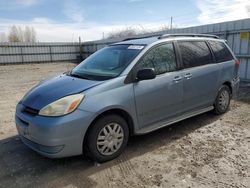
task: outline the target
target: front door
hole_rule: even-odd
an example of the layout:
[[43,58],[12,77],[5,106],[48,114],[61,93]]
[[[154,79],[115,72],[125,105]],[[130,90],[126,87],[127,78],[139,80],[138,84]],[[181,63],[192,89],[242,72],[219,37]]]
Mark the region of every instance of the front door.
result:
[[141,81],[134,83],[134,90],[136,107],[138,120],[140,128],[152,125],[155,123],[159,123],[168,119],[180,113],[182,109],[183,85],[183,80],[181,76],[181,72],[177,71],[177,66],[174,47],[172,43],[167,43],[153,48],[143,56],[138,65],[138,69],[149,68],[154,68],[157,75],[155,79]]

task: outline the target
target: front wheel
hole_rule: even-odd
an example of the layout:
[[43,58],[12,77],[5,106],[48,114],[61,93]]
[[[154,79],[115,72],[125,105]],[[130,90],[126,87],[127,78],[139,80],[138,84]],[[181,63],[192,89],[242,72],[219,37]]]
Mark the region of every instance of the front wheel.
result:
[[117,115],[113,114],[109,115],[107,115],[102,117],[95,122],[88,132],[86,143],[87,154],[91,159],[96,161],[99,162],[103,162],[111,160],[119,156],[120,155],[127,144],[129,135],[129,132],[127,122],[121,117]]
[[224,85],[220,88],[220,89],[218,93],[217,97],[214,104],[214,112],[219,115],[225,113],[228,109],[230,105],[231,96],[231,92],[228,86]]

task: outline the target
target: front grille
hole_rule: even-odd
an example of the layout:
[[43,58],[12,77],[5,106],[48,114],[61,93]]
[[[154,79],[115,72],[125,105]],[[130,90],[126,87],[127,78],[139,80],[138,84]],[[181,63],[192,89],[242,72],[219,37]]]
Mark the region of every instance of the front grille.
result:
[[35,115],[33,116],[38,115],[39,112],[40,111],[35,109],[25,106],[24,107],[22,110],[22,112],[27,113],[31,115]]

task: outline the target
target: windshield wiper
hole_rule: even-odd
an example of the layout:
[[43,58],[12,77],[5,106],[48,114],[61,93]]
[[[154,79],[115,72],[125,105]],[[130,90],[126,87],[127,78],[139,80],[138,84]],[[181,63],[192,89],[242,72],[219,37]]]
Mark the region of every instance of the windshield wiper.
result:
[[83,79],[90,80],[89,78],[81,75],[69,72],[69,74],[67,75],[74,77]]

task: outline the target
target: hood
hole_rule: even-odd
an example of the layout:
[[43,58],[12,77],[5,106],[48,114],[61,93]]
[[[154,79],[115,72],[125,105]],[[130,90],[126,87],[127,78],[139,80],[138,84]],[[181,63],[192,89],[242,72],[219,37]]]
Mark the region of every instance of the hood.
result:
[[85,79],[76,78],[65,75],[62,75],[58,76],[40,83],[29,91],[23,98],[21,102],[24,105],[34,109],[39,110],[43,108],[45,106],[63,97],[81,92],[95,86],[100,84],[104,81],[85,80]]

